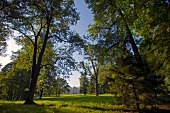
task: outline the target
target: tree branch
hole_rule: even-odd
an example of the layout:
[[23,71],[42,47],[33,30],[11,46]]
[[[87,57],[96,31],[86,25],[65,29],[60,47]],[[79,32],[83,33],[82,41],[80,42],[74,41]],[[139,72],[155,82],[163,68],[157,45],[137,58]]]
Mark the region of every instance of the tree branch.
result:
[[41,35],[40,34],[43,27],[44,28],[47,23],[46,22],[43,26],[42,23],[42,18],[41,20],[41,25],[39,30],[37,34],[36,36],[35,34],[35,38],[39,38],[37,37]]
[[13,2],[7,5],[4,5],[4,3],[2,8],[0,8],[0,10],[2,10],[7,7],[15,3],[17,0],[14,0]]
[[168,56],[164,58],[162,62],[158,67],[159,70],[163,65],[166,60],[166,59],[170,58],[170,56]]
[[29,39],[34,46],[35,44],[31,38],[27,35],[25,35],[27,34],[23,32],[14,28],[11,28],[17,31]]
[[108,29],[110,32],[111,28],[120,20],[117,20],[113,22],[110,26],[111,27],[105,27],[107,28],[104,27],[99,28],[101,29]]
[[116,43],[107,48],[107,52],[109,50],[120,43],[121,42],[116,42]]
[[33,25],[30,23],[31,28],[34,34],[35,37],[36,35]]
[[33,2],[33,6],[34,5],[39,9],[40,9],[42,13],[44,13],[47,17],[47,14],[42,7],[37,4],[36,3],[32,1]]
[[56,35],[52,35],[54,36],[49,36],[48,38],[56,37],[58,39],[63,42],[70,42],[68,40],[64,40],[62,39],[58,36]]

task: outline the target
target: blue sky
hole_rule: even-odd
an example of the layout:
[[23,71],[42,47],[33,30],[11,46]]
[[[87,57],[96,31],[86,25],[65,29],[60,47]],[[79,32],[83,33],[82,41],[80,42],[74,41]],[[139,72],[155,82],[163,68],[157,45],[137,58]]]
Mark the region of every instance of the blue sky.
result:
[[[71,29],[72,29],[79,33],[80,36],[87,35],[87,33],[88,25],[93,23],[93,17],[91,13],[90,9],[88,9],[86,4],[84,0],[75,0],[75,3],[77,10],[80,14],[80,20],[78,22],[76,26],[72,26]],[[73,87],[74,86],[78,86],[80,85],[79,81],[80,73],[76,71],[72,72],[73,75],[71,75],[69,80],[68,81],[69,85]],[[76,61],[82,61],[83,59],[83,57],[79,55],[77,54],[78,53],[74,54],[74,57]]]
[[87,31],[88,25],[92,23],[93,22],[93,18],[90,10],[88,9],[86,4],[84,0],[75,0],[75,4],[77,9],[77,13],[78,11],[80,14],[80,19],[77,24],[76,26],[72,26],[71,28],[78,32],[80,35],[86,35],[87,33]]
[[[80,19],[77,24],[76,26],[71,26],[71,29],[76,31],[80,36],[87,35],[87,33],[88,25],[93,23],[93,18],[91,12],[87,7],[87,5],[86,5],[84,0],[75,0],[75,4],[77,9],[77,12],[81,13],[80,14]],[[0,64],[1,62],[3,66],[10,62],[10,57],[12,54],[11,50],[12,51],[16,51],[21,48],[16,44],[15,45],[15,41],[12,39],[11,39],[6,43],[8,43],[7,52],[6,51],[7,56],[5,57],[0,57]],[[71,75],[69,80],[68,81],[69,85],[73,87],[73,86],[77,86],[81,85],[79,83],[80,72],[79,74],[77,71],[72,72],[73,75]],[[82,61],[83,59],[83,57],[79,55],[76,53],[75,52],[74,56],[77,62],[78,61]]]

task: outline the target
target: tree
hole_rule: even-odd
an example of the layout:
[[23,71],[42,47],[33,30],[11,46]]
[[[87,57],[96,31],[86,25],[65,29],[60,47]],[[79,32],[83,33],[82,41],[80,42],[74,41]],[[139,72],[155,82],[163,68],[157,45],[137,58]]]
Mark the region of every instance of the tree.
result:
[[87,91],[88,94],[94,94],[95,92],[95,81],[93,77],[91,76],[89,79]]
[[[31,72],[31,63],[32,59],[31,57],[33,53],[31,42],[27,39],[23,39],[20,41],[20,45],[22,45],[22,48],[16,52],[13,52],[12,59],[14,61],[15,61],[15,65],[13,65],[14,63],[10,63],[5,66],[2,69],[3,75],[9,75],[5,77],[7,78],[2,77],[3,80],[8,82],[2,82],[6,84],[7,85],[1,85],[6,87],[3,87],[7,89],[6,91],[14,92],[15,91],[16,92],[15,94],[11,93],[9,93],[8,99],[17,99],[12,95],[16,95],[18,93],[17,95],[19,95],[23,94],[21,98],[17,98],[20,99],[22,99],[26,97],[23,95],[27,95],[25,91],[28,87],[29,78],[30,76],[28,72]],[[56,85],[55,85],[57,74],[59,74],[64,73],[59,69],[63,67],[63,71],[65,71],[65,75],[69,72],[67,68],[62,66],[60,68],[56,68],[56,63],[59,61],[64,61],[63,63],[65,63],[69,64],[70,63],[65,61],[70,61],[72,60],[69,60],[70,57],[61,59],[62,55],[58,56],[56,50],[54,50],[52,43],[48,42],[47,45],[41,65],[41,69],[40,74],[38,78],[36,91],[36,95],[38,92],[41,100],[43,94],[47,95],[54,94],[55,91],[56,93]],[[63,86],[62,85],[62,90],[59,92],[61,93],[64,91],[69,91],[68,84]],[[20,85],[20,79],[18,78],[18,82],[16,78],[16,77],[20,77],[21,77],[25,84],[26,82],[27,86],[26,85],[22,83],[21,87]],[[41,41],[39,38],[38,42],[38,46],[41,46]],[[59,52],[66,56],[67,57],[66,52]],[[10,83],[14,83],[16,84],[15,86],[17,87],[13,87],[14,86]],[[21,73],[25,73],[25,75],[23,74]],[[36,50],[39,51],[39,50],[40,49]],[[14,88],[10,88],[10,87],[12,87]],[[5,89],[4,90],[1,91],[5,91]]]
[[35,91],[39,92],[39,99],[42,99],[43,93],[49,96],[52,94],[53,94],[54,86],[55,88],[53,81],[54,83],[56,76],[57,78],[56,70],[51,68],[46,68],[48,67],[41,69],[41,73],[38,78],[37,86],[37,90]]
[[79,79],[80,81],[80,93],[83,93],[85,96],[87,94],[88,84],[88,79],[86,75],[84,74],[85,75],[82,74]]
[[[121,42],[126,43],[130,43],[137,63],[138,63],[140,69],[143,71],[142,61],[141,56],[139,52],[131,31],[127,21],[125,17],[127,15],[125,15],[121,12],[124,11],[127,6],[125,5],[121,5],[127,2],[127,5],[129,5],[128,1],[124,2],[125,1],[114,1],[110,0],[104,1],[97,1],[85,0],[88,5],[89,3],[89,8],[91,8],[93,13],[94,13],[94,21],[95,21],[94,25],[90,25],[89,27],[89,31],[92,36],[96,38],[105,38],[99,41],[104,42],[111,40],[110,41],[112,44],[109,43],[108,46],[110,47],[107,48],[111,48]],[[105,16],[102,16],[103,15]],[[102,17],[104,18],[101,18]],[[124,32],[121,32],[122,31]],[[110,46],[109,45],[110,44]]]
[[[50,1],[43,1],[35,0],[29,1],[25,0],[27,1],[17,1],[14,5],[9,8],[12,9],[16,9],[10,15],[10,16],[13,20],[10,26],[10,28],[11,28],[17,31],[21,34],[20,38],[27,38],[31,41],[33,48],[32,69],[30,85],[29,89],[28,96],[24,104],[34,104],[33,99],[34,94],[38,76],[40,72],[41,66],[41,64],[46,47],[47,43],[49,40],[53,40],[55,42],[60,42],[62,41],[67,42],[71,42],[76,40],[74,39],[78,39],[78,35],[75,35],[75,33],[70,31],[69,26],[75,24],[76,22],[79,18],[75,8],[74,9],[74,4],[73,0],[64,1],[60,0],[60,1],[56,0]],[[37,52],[38,46],[38,39],[42,38],[42,44],[39,52]]]
[[[68,55],[70,55],[69,52],[73,50],[72,49],[65,51],[56,50],[51,42],[48,42],[47,44],[46,51],[45,51],[43,59],[42,58],[41,69],[40,74],[38,78],[36,90],[36,94],[39,94],[39,98],[41,99],[43,95],[44,94],[49,96],[55,92],[56,92],[56,88],[57,89],[55,84],[56,80],[55,78],[61,74],[68,75],[69,71],[71,70],[70,66],[74,67],[73,65],[74,59],[71,59],[73,58]],[[21,69],[30,70],[32,58],[31,57],[33,53],[33,48],[31,43],[28,39],[24,39],[20,41],[20,45],[22,45],[22,49],[14,53],[13,54],[12,58],[17,61],[16,66],[16,67]],[[41,46],[42,42],[39,38],[38,42],[38,46]],[[64,89],[68,91],[67,87],[65,86],[62,87],[66,88]],[[67,48],[62,48],[62,50],[66,49]],[[60,55],[57,53],[60,52]],[[60,66],[58,69],[57,66]],[[39,47],[38,50],[36,51],[39,51]],[[63,64],[60,64],[61,63]],[[58,65],[59,64],[61,65]]]
[[113,93],[112,90],[111,86],[110,88],[110,83],[114,81],[113,77],[112,79],[112,74],[113,74],[110,70],[106,69],[109,67],[107,65],[104,65],[100,66],[100,67],[99,71],[100,69],[98,80],[99,78],[98,82],[99,80],[100,88],[100,93],[104,93],[102,94],[109,93]]
[[55,81],[56,95],[58,98],[60,95],[60,94],[71,91],[69,90],[70,86],[68,85],[67,81],[60,77],[57,77],[57,79]]
[[[163,0],[159,0],[155,1],[150,1],[146,8],[145,9],[145,14],[142,14],[142,10],[138,10],[139,14],[143,15],[141,16],[139,17],[141,22],[136,21],[136,30],[143,39],[141,43],[140,49],[145,56],[148,62],[148,64],[156,73],[157,74],[164,76],[165,76],[165,83],[168,84],[168,80],[169,76],[168,77],[169,69],[169,63],[168,63],[170,59],[169,52],[169,42],[170,42],[169,38],[170,34],[169,30],[169,26],[166,26],[169,24],[170,20],[168,16],[169,14],[169,1]],[[160,48],[160,45],[164,45],[162,46]]]
[[[143,35],[134,27],[141,27],[137,29],[144,29],[139,25],[146,25],[141,22],[141,18],[146,22],[148,22],[148,27],[150,27],[151,21],[145,21],[146,18],[143,18],[142,14],[148,13],[148,15],[153,15],[155,5],[160,3],[160,1],[136,1],[122,0],[116,1],[118,0],[105,0],[107,1],[99,0],[85,0],[91,9],[94,15],[94,24],[89,26],[89,31],[91,35],[97,42],[99,44],[103,47],[104,53],[103,51],[104,64],[111,62],[112,69],[116,75],[119,75],[119,77],[112,77],[115,79],[115,83],[120,86],[127,86],[126,90],[121,88],[119,91],[123,94],[119,97],[127,99],[128,98],[133,98],[133,103],[135,103],[137,110],[140,110],[140,106],[139,102],[143,96],[145,101],[150,99],[146,99],[151,95],[156,95],[161,93],[163,91],[153,91],[162,85],[164,87],[163,78],[159,74],[155,75],[155,70],[149,67],[146,60],[145,61],[145,56],[141,57],[143,56],[139,53],[137,42],[141,39],[138,37]],[[124,91],[129,91],[133,94],[126,97]],[[145,97],[141,93],[146,86],[148,91],[144,92]],[[163,17],[158,14],[157,17]],[[155,28],[152,32],[154,33],[156,30]],[[110,61],[106,61],[107,58]]]
[[99,94],[99,86],[98,79],[99,73],[100,69],[99,71],[100,67],[99,60],[100,58],[97,53],[98,49],[95,49],[97,48],[93,45],[89,44],[90,45],[85,46],[84,52],[85,50],[85,56],[88,60],[88,65],[86,67],[88,72],[90,76],[92,76],[95,81],[95,86],[96,96],[100,95]]
[[[1,80],[2,90],[1,88],[2,92],[2,96],[9,100],[13,100],[24,99],[26,98],[27,92],[25,91],[27,87],[28,89],[29,83],[29,79],[30,71],[23,69],[19,69],[15,67],[16,63],[14,62],[12,62],[8,64],[2,68],[2,76],[1,74],[2,78]],[[12,66],[9,66],[10,65]],[[10,68],[12,69],[9,69]]]

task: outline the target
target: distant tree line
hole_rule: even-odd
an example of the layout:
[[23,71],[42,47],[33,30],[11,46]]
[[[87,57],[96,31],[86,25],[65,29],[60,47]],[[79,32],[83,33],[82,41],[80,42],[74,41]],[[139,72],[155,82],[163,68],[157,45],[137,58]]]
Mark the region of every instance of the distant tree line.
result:
[[[25,100],[27,96],[29,88],[30,73],[32,73],[28,70],[24,69],[19,69],[14,66],[17,65],[12,62],[10,62],[2,68],[0,82],[1,80],[0,93],[0,98],[4,98],[8,100]],[[40,75],[36,88],[36,90],[35,95],[41,99],[42,99],[42,96],[49,96],[54,95],[58,97],[62,94],[67,92],[68,94],[70,91],[70,87],[65,79],[55,76],[50,73],[44,73],[44,75]]]

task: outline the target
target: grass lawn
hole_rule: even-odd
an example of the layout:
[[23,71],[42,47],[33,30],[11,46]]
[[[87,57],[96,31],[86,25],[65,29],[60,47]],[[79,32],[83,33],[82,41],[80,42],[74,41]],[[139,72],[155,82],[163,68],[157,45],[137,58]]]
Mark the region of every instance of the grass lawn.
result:
[[[35,102],[39,105],[23,105],[24,101],[12,101],[0,100],[0,113],[90,113],[88,112],[95,113],[114,113],[125,112],[129,112],[132,110],[126,108],[125,106],[121,105],[118,106],[114,105],[113,100],[113,96],[109,94],[107,94],[101,95],[97,97],[94,95],[86,95],[86,96],[78,94],[64,94],[60,96],[62,97],[43,97],[43,99],[39,100],[35,98]],[[162,106],[167,109],[170,107],[170,106]]]

